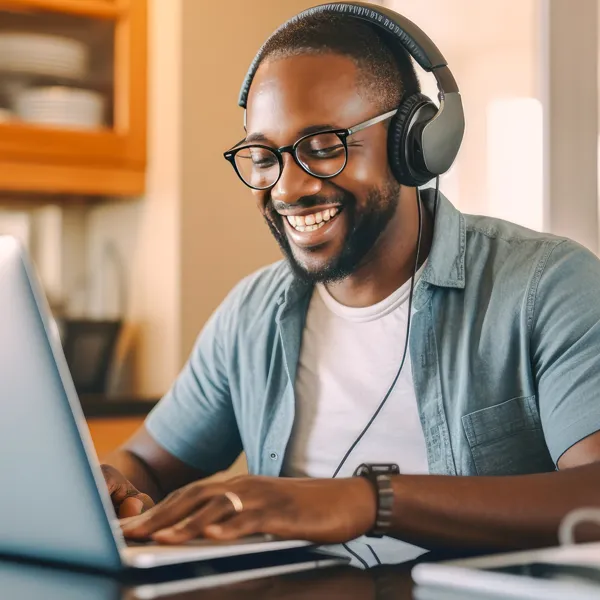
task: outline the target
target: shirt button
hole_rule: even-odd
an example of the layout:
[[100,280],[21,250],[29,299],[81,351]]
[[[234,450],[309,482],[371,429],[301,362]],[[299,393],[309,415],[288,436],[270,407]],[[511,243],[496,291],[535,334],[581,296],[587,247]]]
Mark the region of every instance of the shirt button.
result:
[[275,452],[271,452],[270,454],[270,458],[273,460],[277,460],[278,458],[278,454]]

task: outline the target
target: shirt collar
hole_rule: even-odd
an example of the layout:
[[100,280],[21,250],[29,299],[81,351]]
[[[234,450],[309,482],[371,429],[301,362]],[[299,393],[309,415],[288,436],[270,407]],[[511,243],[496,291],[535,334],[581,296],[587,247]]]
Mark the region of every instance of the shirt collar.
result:
[[[421,280],[436,286],[464,289],[465,285],[465,258],[466,230],[464,217],[440,192],[435,217],[433,240],[426,267]],[[421,191],[421,197],[427,211],[433,214],[436,194],[434,189],[429,188]]]
[[[426,267],[420,280],[436,286],[463,289],[465,285],[465,254],[466,234],[465,221],[461,212],[457,210],[445,196],[440,192],[436,210],[433,240]],[[294,277],[285,294],[285,303],[288,308],[303,298],[312,290],[312,286]],[[436,194],[434,189],[428,188],[421,191],[421,198],[427,211],[433,215]]]

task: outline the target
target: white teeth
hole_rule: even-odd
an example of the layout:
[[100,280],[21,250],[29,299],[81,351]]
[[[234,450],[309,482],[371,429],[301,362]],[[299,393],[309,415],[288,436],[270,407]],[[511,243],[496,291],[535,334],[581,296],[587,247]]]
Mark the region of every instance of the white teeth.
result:
[[288,221],[292,227],[301,232],[308,231],[313,231],[323,226],[336,215],[339,213],[339,207],[327,209],[316,213],[307,215],[287,216]]

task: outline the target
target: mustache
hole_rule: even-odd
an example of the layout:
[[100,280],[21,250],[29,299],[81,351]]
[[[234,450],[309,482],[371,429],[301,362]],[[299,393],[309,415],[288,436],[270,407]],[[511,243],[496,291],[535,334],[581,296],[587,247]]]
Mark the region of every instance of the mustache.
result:
[[351,194],[346,193],[342,193],[337,196],[329,199],[319,195],[308,196],[300,198],[291,205],[281,201],[273,201],[271,198],[268,203],[269,208],[277,212],[283,212],[294,209],[309,209],[314,207],[329,206],[342,206],[352,202],[354,198]]

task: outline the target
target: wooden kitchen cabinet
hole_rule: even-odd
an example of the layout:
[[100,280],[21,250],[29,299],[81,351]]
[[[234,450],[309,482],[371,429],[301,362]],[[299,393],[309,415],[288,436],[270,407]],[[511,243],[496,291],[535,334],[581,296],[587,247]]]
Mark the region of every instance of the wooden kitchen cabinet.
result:
[[[8,117],[0,122],[0,194],[5,195],[15,192],[102,196],[138,196],[144,192],[146,160],[147,48],[147,0],[0,0],[0,38],[17,34],[51,35],[77,41],[86,47],[86,74],[47,73],[44,69],[66,68],[62,58],[31,58],[24,72],[10,65],[4,66],[0,55],[0,108],[6,108]],[[44,121],[52,107],[52,90],[69,94],[76,90],[86,90],[103,99],[102,122],[83,126]],[[49,91],[48,109],[36,104],[28,115],[23,108],[25,94],[33,89]],[[22,54],[31,53],[31,44]]]

